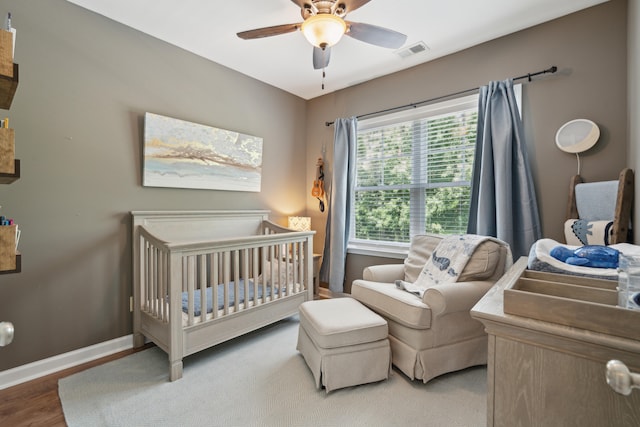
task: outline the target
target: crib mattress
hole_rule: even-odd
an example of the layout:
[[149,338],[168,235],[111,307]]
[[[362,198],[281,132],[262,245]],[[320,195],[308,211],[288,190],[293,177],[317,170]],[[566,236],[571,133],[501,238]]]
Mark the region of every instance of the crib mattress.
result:
[[[228,307],[235,306],[236,302],[235,288],[235,284],[232,280],[228,285],[227,289],[228,297]],[[194,292],[194,316],[201,316],[201,292],[198,290]],[[210,287],[206,289],[206,301],[207,313],[212,313],[213,309],[213,288]],[[218,284],[217,309],[220,310],[224,309],[224,284]],[[241,279],[238,284],[238,304],[244,304],[245,300],[245,289],[244,280]],[[248,280],[248,300],[253,302],[255,294],[255,286],[253,281]],[[266,289],[266,295],[271,295],[271,286],[258,286],[257,298],[261,299],[263,297],[264,289]],[[182,292],[182,309],[184,313],[188,313],[188,292]]]

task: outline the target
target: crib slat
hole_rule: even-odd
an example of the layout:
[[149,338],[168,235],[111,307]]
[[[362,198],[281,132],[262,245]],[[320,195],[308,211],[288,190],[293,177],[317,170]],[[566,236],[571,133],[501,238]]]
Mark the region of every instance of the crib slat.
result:
[[240,266],[239,251],[233,251],[233,266],[234,264],[233,272],[234,294],[234,309],[236,312],[239,310],[240,298],[239,290],[240,270]]
[[230,280],[230,270],[231,266],[230,261],[230,254],[228,250],[223,253],[223,279],[224,289],[223,287],[224,304],[223,311],[224,315],[229,314],[229,292],[228,292]]
[[143,282],[140,290],[141,292],[140,298],[142,306],[142,308],[145,312],[149,310],[148,301],[148,295],[150,268],[149,262],[150,254],[150,250],[149,243],[145,241],[144,244],[144,248],[143,257],[144,261],[143,268]]
[[249,295],[250,297],[249,289],[249,285],[250,281],[249,274],[250,261],[249,254],[249,249],[245,248],[242,252],[242,260],[241,264],[242,268],[242,275],[244,291],[244,297],[243,308],[246,309],[250,306],[249,301]]
[[296,273],[296,259],[297,255],[295,251],[295,244],[296,243],[292,242],[287,244],[287,250],[290,255],[290,263],[287,267],[287,284],[285,290],[285,295],[290,295],[292,291],[295,286],[297,274]]
[[164,322],[168,322],[169,313],[168,312],[168,295],[169,291],[168,286],[168,255],[166,251],[160,251],[157,267],[159,272],[159,280],[161,300],[161,306],[160,317]]
[[157,273],[156,262],[157,250],[158,250],[155,246],[151,246],[149,263],[152,269],[152,273],[150,279],[148,283],[148,309],[151,314],[155,316],[156,314],[156,307],[154,301],[154,289],[156,285],[158,272]]
[[185,260],[187,264],[182,267],[185,268],[186,290],[188,298],[188,324],[193,326],[194,322],[194,305],[195,279],[194,275],[195,269],[195,261],[194,256],[187,256]]
[[152,245],[150,245],[149,250],[149,254],[148,263],[149,261],[150,274],[148,278],[147,285],[146,305],[149,313],[154,314],[153,295],[153,288],[157,279],[157,271],[155,263],[155,258],[157,249]]
[[273,299],[274,286],[275,278],[275,272],[276,268],[275,263],[276,257],[275,246],[270,244],[269,249],[269,256],[271,264],[270,275],[270,287],[269,296]]
[[266,284],[269,279],[264,272],[264,267],[266,264],[268,257],[268,246],[263,246],[265,247],[261,247],[261,259],[260,268],[263,268],[262,280],[260,284],[261,288],[261,293],[262,297],[259,300],[260,304],[266,302],[267,293],[266,290]]
[[213,318],[218,318],[219,316],[218,302],[219,298],[219,254],[215,252],[210,255],[211,257],[211,268],[212,272],[210,285],[212,286],[212,303],[213,311],[212,309]]
[[289,262],[286,267],[286,278],[287,276],[286,285],[283,291],[283,296],[290,295],[290,289],[293,289],[295,281],[296,273],[295,274],[296,266],[296,256],[294,242],[285,244],[288,255]]
[[[284,283],[281,283],[279,289],[281,298],[285,296],[286,291],[289,285],[289,270],[292,265],[291,254],[290,250],[289,245],[283,243],[282,248],[284,255],[284,261],[283,270],[279,270],[279,278],[285,277]],[[281,273],[284,272],[284,275]]]
[[301,273],[302,273],[302,264],[300,254],[301,242],[296,243],[292,243],[292,252],[295,254],[296,262],[293,270],[294,274],[293,287],[291,291],[292,295],[293,294],[297,293],[295,288],[295,284],[302,282],[301,278],[303,277]]
[[276,264],[277,266],[275,282],[272,282],[272,292],[274,295],[274,299],[279,298],[281,286],[281,279],[286,257],[282,250],[282,245],[278,245],[275,247],[276,257]]
[[198,284],[199,282],[200,294],[200,306],[201,320],[203,323],[206,319],[207,313],[207,289],[206,274],[207,272],[206,259],[204,255],[198,255],[198,261],[200,265],[200,270]]
[[[300,283],[300,287],[299,291],[302,292],[304,288],[305,277],[304,274],[304,264],[303,259],[304,261],[303,243],[301,241],[297,246],[298,250],[297,255],[298,253],[298,278],[296,282],[296,283]],[[294,292],[295,294],[295,289]]]
[[157,264],[158,255],[160,250],[156,246],[152,246],[150,259],[150,263],[153,273],[150,279],[149,286],[149,292],[148,296],[149,300],[149,311],[154,317],[158,316],[157,286],[158,282],[158,277],[162,273],[158,271]]
[[258,281],[259,273],[259,260],[260,248],[259,247],[255,248],[252,248],[253,259],[252,270],[253,287],[254,291],[253,300],[254,305],[258,304],[259,285]]

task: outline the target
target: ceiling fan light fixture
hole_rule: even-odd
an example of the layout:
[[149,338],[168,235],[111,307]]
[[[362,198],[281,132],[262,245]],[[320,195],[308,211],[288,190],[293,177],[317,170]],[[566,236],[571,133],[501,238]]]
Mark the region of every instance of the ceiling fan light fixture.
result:
[[308,41],[313,45],[320,48],[330,47],[338,43],[344,33],[346,32],[347,26],[343,19],[335,15],[322,13],[312,16],[306,19],[301,26],[301,30]]

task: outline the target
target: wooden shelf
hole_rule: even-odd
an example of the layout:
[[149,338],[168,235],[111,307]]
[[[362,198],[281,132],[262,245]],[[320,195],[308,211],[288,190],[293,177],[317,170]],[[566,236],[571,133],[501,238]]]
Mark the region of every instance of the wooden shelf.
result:
[[0,108],[6,110],[10,109],[18,84],[18,64],[13,63],[13,77],[6,76],[0,74]]
[[504,289],[504,313],[595,332],[640,341],[640,311],[618,307],[617,281],[535,271],[524,269],[514,281]]
[[16,159],[14,160],[15,170],[15,174],[0,173],[0,184],[9,184],[19,179],[20,177],[20,160]]
[[[13,62],[13,76],[8,76],[0,73],[0,109],[9,110],[11,106],[18,84],[18,65]],[[8,270],[0,270],[0,274],[21,273],[21,254],[12,248],[7,254],[6,247],[0,249],[0,250],[7,259],[3,258],[2,268],[11,268]],[[20,161],[14,158],[14,169],[13,173],[0,173],[0,184],[9,184],[20,178]],[[10,148],[8,149],[10,153],[3,163],[3,170],[10,171],[10,159],[14,157],[13,137],[13,130],[9,128],[10,134],[2,136],[9,137]],[[3,53],[11,47],[12,38],[10,33],[2,32]],[[3,57],[3,64],[8,65],[3,68],[3,72],[10,73],[12,58],[8,58]],[[15,255],[15,266],[12,259]],[[3,139],[3,150],[5,150],[4,143]],[[16,227],[11,227],[12,231]],[[5,37],[8,33],[9,37]],[[12,236],[10,240],[14,240]],[[3,262],[7,260],[11,262]]]
[[0,275],[5,274],[21,273],[21,254],[17,254],[16,257],[16,268],[12,270],[0,270]]

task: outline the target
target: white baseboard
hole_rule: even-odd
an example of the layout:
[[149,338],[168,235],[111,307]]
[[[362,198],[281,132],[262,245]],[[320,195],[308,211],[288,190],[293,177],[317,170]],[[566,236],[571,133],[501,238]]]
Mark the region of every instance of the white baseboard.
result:
[[0,390],[57,372],[72,367],[98,359],[133,347],[133,339],[131,334],[123,337],[118,338],[48,358],[0,372]]

